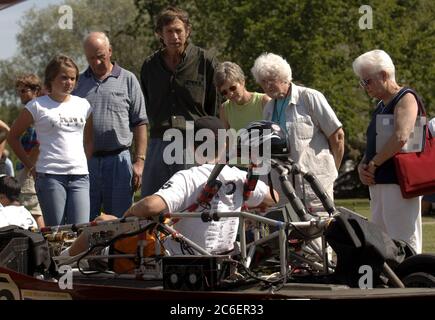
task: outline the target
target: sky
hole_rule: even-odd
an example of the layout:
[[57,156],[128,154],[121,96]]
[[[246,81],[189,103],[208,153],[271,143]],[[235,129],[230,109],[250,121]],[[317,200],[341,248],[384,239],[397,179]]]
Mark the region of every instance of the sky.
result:
[[60,4],[64,3],[64,0],[27,0],[3,10],[0,10],[0,59],[7,59],[12,57],[16,53],[17,49],[16,36],[19,31],[18,21],[25,19],[25,12],[33,7],[38,8],[43,8],[51,4]]

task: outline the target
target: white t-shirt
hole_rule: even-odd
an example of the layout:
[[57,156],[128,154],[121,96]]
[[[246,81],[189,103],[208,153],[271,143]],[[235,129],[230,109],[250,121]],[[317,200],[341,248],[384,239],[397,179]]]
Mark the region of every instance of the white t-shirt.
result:
[[41,173],[58,174],[88,174],[87,161],[84,150],[83,141],[83,134],[86,121],[92,110],[91,106],[87,100],[76,96],[71,95],[68,101],[61,103],[53,100],[47,95],[35,99],[29,102],[25,108],[32,114],[35,128],[40,145],[39,148],[40,152],[36,166],[36,171]]
[[18,206],[10,205],[12,206],[0,207],[0,227],[6,227],[4,226],[15,225],[27,229],[31,227],[37,228],[37,224],[35,220],[29,211],[23,206]]
[[[236,239],[238,228],[238,218],[222,218],[218,221],[204,222],[199,218],[182,218],[174,225],[174,229],[211,253],[220,253],[231,250]],[[202,191],[204,186],[214,167],[211,163],[178,172],[168,180],[156,194],[160,196],[166,203],[170,212],[179,212],[184,210],[195,202]],[[217,212],[240,211],[243,203],[243,186],[247,173],[234,167],[225,166],[217,178],[223,183],[217,194],[212,200],[210,212]],[[260,204],[269,191],[268,187],[263,181],[259,181],[247,202],[247,206],[256,206]],[[178,242],[172,241],[166,241],[165,246],[172,254],[181,254],[180,246]],[[195,212],[204,211],[204,208],[198,208]],[[190,213],[186,211],[186,216]]]

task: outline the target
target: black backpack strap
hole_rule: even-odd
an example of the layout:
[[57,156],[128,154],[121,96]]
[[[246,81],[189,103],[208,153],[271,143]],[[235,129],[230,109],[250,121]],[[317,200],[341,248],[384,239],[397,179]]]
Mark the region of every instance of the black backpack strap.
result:
[[271,174],[269,170],[268,176],[267,174],[268,180],[269,191],[272,198],[275,203],[279,203],[278,202],[276,199],[275,195],[273,191],[273,183],[271,178]]

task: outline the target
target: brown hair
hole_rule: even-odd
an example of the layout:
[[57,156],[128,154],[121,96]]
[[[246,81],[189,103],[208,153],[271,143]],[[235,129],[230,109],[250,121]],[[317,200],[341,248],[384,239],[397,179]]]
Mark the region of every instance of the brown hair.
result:
[[245,76],[243,71],[240,66],[235,63],[228,61],[226,61],[221,63],[216,67],[214,75],[214,82],[216,87],[219,88],[226,82],[224,81],[234,82],[245,83]]
[[19,76],[16,80],[15,85],[16,89],[17,89],[22,86],[25,87],[29,88],[33,91],[38,95],[40,94],[42,88],[42,84],[40,79],[37,75],[33,74],[27,74]]
[[163,31],[163,27],[174,21],[174,20],[178,18],[179,19],[183,22],[187,32],[190,30],[191,26],[189,19],[189,17],[187,12],[181,9],[174,7],[167,7],[166,9],[162,10],[159,14],[157,18],[155,32],[161,32]]
[[0,194],[4,194],[8,199],[11,202],[15,202],[15,201],[19,202],[19,196],[21,191],[21,187],[19,183],[14,177],[8,176],[3,176],[1,177],[0,178]]
[[76,73],[76,83],[77,85],[79,74],[79,70],[77,66],[73,60],[69,57],[65,55],[57,55],[49,62],[45,70],[45,76],[44,83],[47,89],[51,91],[51,83],[59,73],[62,67],[72,68],[75,69]]

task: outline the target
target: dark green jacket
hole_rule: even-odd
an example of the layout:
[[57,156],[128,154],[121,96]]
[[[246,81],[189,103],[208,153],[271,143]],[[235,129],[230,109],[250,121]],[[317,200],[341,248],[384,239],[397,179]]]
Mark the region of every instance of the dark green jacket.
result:
[[217,59],[204,50],[192,44],[187,45],[182,61],[177,67],[175,72],[170,71],[165,65],[162,54],[162,50],[158,50],[153,54],[145,59],[140,74],[142,89],[145,97],[147,113],[150,125],[150,132],[151,138],[162,138],[164,130],[170,128],[170,117],[174,115],[184,116],[185,120],[194,120],[199,117],[207,115],[216,115],[219,109],[220,102],[220,98],[213,83],[214,71],[217,64]]

